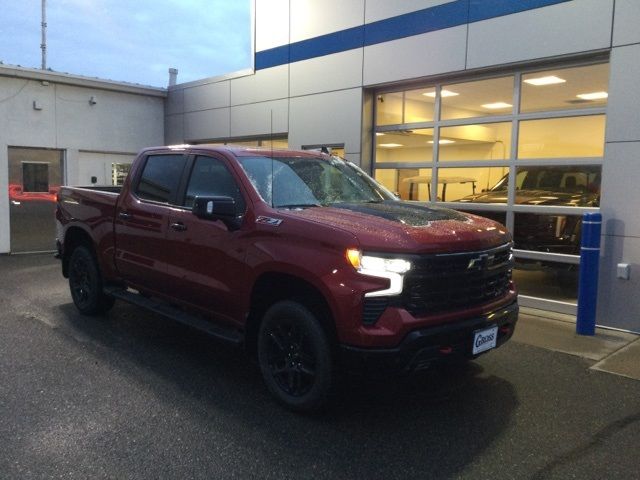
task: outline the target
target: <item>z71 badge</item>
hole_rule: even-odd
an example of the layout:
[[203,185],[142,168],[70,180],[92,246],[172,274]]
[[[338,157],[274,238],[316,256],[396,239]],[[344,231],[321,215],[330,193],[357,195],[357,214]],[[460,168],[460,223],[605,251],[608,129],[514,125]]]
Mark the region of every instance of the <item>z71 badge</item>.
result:
[[257,225],[258,224],[262,224],[274,226],[278,226],[282,223],[282,219],[280,219],[264,216],[258,216],[256,220]]

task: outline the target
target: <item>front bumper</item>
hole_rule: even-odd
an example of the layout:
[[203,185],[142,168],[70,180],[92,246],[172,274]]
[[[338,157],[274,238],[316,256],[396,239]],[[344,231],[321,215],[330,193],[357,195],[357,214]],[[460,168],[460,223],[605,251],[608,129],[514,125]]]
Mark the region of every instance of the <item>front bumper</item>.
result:
[[370,374],[402,372],[409,372],[427,368],[433,363],[464,358],[476,358],[472,353],[473,338],[476,331],[496,325],[498,326],[497,348],[510,339],[513,334],[518,317],[518,306],[516,301],[489,314],[457,322],[411,331],[397,347],[389,348],[365,348],[341,345],[341,363],[346,370]]

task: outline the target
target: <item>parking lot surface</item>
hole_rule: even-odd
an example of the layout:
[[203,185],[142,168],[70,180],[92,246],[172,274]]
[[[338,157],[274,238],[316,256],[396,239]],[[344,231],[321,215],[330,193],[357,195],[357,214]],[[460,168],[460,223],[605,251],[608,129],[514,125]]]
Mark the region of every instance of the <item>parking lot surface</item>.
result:
[[97,478],[380,479],[519,478],[640,479],[640,381],[589,369],[595,361],[512,342],[466,366],[432,370],[410,379],[377,381],[346,377],[341,380],[329,409],[320,415],[304,416],[289,413],[274,403],[262,383],[257,368],[242,353],[180,325],[120,302],[105,318],[85,318],[76,313],[56,259],[40,256],[0,256],[0,478]]

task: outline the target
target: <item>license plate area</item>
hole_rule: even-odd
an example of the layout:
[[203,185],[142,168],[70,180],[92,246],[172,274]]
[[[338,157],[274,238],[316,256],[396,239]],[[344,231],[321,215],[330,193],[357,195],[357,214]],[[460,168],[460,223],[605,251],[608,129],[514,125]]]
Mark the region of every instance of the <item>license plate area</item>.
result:
[[497,344],[498,330],[498,326],[491,326],[491,327],[475,331],[474,333],[472,354],[475,355],[486,351],[495,348]]

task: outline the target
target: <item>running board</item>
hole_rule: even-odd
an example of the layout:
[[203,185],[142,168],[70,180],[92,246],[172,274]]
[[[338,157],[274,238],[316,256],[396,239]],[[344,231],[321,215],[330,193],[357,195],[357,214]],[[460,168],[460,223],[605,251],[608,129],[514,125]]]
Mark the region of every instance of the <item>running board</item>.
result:
[[243,335],[238,331],[218,326],[198,316],[187,313],[179,309],[166,304],[119,287],[106,287],[104,290],[105,294],[126,302],[143,308],[163,316],[225,341],[235,345],[241,344],[243,340]]

